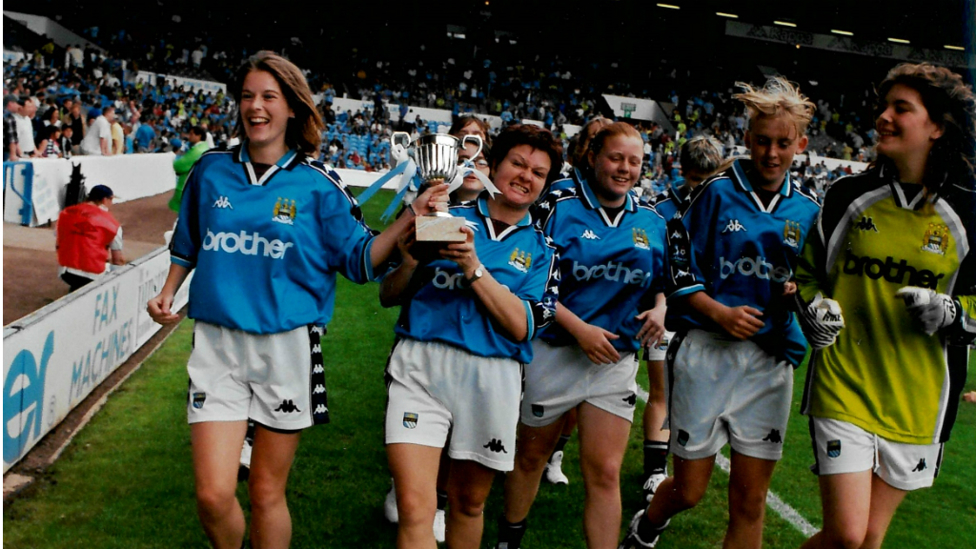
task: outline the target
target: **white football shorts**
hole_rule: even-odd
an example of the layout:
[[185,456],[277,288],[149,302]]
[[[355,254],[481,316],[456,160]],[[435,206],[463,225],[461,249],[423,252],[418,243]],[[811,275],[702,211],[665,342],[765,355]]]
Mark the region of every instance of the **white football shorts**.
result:
[[768,354],[752,341],[743,341],[701,330],[691,330],[685,336],[677,335],[670,344],[665,373],[668,396],[668,419],[665,426],[671,430],[670,448],[673,453],[685,459],[700,459],[716,455],[727,442],[739,454],[761,459],[776,460],[781,459],[792,397],[793,369],[785,360],[779,360]]
[[871,471],[888,484],[898,489],[909,491],[932,486],[940,468],[943,452],[943,443],[924,445],[894,442],[869,432],[854,424],[840,420],[811,416],[811,428],[815,457],[814,472],[819,475],[827,475]]
[[610,364],[593,364],[578,345],[552,346],[541,340],[534,340],[533,345],[533,361],[525,367],[525,394],[522,402],[521,422],[531,427],[541,427],[550,424],[567,412],[584,402],[632,422],[636,401],[638,359],[636,353],[621,353],[620,361]]
[[189,422],[253,420],[262,425],[278,430],[297,430],[328,422],[328,409],[320,338],[326,330],[322,327],[303,326],[287,332],[259,335],[198,321],[194,325],[193,348],[188,364],[189,384],[187,409]]
[[385,427],[386,444],[405,443],[444,448],[450,431],[450,441],[447,450],[450,458],[460,460],[472,460],[497,471],[511,471],[514,467],[515,442],[522,385],[522,365],[513,359],[479,357],[459,348],[441,343],[402,339],[396,343],[387,368],[388,398]]

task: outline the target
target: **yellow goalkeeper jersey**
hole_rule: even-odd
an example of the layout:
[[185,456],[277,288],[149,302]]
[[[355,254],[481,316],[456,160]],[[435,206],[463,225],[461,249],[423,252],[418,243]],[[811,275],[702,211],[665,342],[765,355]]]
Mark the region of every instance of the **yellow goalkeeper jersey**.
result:
[[[814,232],[807,240],[796,274],[800,296],[808,303],[818,291],[840,302],[846,324],[834,344],[814,354],[810,361],[802,410],[809,415],[846,421],[892,441],[917,444],[944,442],[949,436],[966,376],[969,343],[976,337],[976,277],[974,192],[949,184],[941,197],[926,197],[921,185],[900,184],[891,177],[891,168],[877,167],[858,175],[840,179],[830,187]],[[905,286],[918,286],[954,296],[960,305],[955,322],[929,337],[914,325],[896,291]]]

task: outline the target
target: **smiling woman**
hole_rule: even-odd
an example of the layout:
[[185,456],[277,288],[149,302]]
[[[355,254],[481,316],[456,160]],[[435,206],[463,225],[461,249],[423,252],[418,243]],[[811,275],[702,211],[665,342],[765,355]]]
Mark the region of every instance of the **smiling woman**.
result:
[[[808,241],[797,271],[798,295],[802,300],[800,319],[815,351],[810,367],[804,412],[811,416],[811,431],[822,502],[824,529],[803,546],[807,549],[840,546],[881,546],[894,514],[909,492],[933,486],[954,421],[967,369],[967,346],[976,336],[976,227],[973,174],[976,97],[961,77],[944,68],[923,64],[904,64],[892,69],[879,87],[877,164],[866,172],[836,181],[825,195],[819,233]],[[822,294],[834,305],[829,311],[837,318],[849,312],[846,324],[818,322],[816,302]],[[886,269],[885,276],[874,276],[871,268],[850,268],[862,264],[894,265],[900,262],[901,269]]]
[[[665,220],[650,207],[640,205],[631,191],[638,180],[643,154],[642,141],[636,130],[626,122],[611,123],[595,134],[586,157],[590,166],[586,178],[563,190],[553,190],[539,208],[543,230],[557,249],[562,275],[554,325],[533,344],[534,359],[526,368],[515,468],[505,481],[505,513],[499,524],[499,546],[517,549],[526,530],[526,521],[548,459],[574,410],[579,425],[580,457],[586,491],[583,523],[589,547],[612,547],[617,541],[622,513],[619,477],[636,402],[637,352],[641,345],[658,339],[664,332]],[[656,308],[640,310],[645,297]]]
[[728,443],[732,449],[727,546],[758,547],[761,541],[766,494],[777,462],[783,455],[782,441],[789,418],[794,372],[806,354],[806,342],[788,306],[792,284],[788,283],[803,243],[814,224],[819,208],[815,199],[800,191],[787,174],[795,153],[803,149],[814,106],[795,85],[777,76],[758,89],[745,83],[735,98],[743,102],[750,115],[746,138],[752,158],[736,160],[729,169],[696,187],[683,209],[668,223],[670,268],[667,322],[679,334],[669,343],[669,423],[675,475],[658,486],[648,507],[635,516],[622,548],[653,546],[674,515],[697,505],[705,493],[718,452]]
[[474,201],[453,206],[450,214],[466,219],[467,242],[448,244],[434,261],[424,261],[413,255],[413,234],[400,238],[401,263],[385,277],[381,287],[381,300],[385,306],[402,305],[395,331],[398,337],[387,366],[389,402],[386,413],[386,444],[395,488],[399,522],[398,547],[433,547],[437,478],[441,453],[445,450],[449,459],[447,544],[454,547],[479,547],[483,526],[483,511],[496,471],[512,471],[523,365],[532,360],[532,340],[554,317],[556,274],[555,251],[535,224],[529,208],[557,175],[562,147],[548,131],[525,125],[507,128],[496,137],[491,157],[492,181],[501,193],[491,197],[486,191]]
[[256,547],[287,547],[291,537],[291,522],[284,491],[302,429],[329,421],[321,341],[332,316],[337,274],[361,284],[374,279],[415,214],[430,213],[430,197],[446,197],[446,189],[430,189],[416,199],[411,210],[380,235],[364,224],[357,203],[334,174],[307,156],[317,153],[322,124],[301,71],[289,61],[270,52],[260,52],[245,62],[238,74],[238,131],[245,138],[236,148],[206,152],[188,175],[170,249],[172,262],[164,287],[147,305],[151,318],[165,325],[180,321],[172,306],[174,295],[192,268],[196,271],[190,289],[190,317],[196,319],[193,350],[188,365],[189,382],[187,413],[191,431],[198,514],[212,545],[218,548],[239,548],[244,538],[245,517],[235,496],[239,458],[249,420],[256,424],[249,482],[252,511],[251,543]]

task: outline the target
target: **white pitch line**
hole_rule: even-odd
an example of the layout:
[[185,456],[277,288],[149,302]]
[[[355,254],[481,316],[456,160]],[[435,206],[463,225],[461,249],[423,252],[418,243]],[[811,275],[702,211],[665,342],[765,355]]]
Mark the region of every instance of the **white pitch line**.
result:
[[[795,509],[770,490],[767,494],[766,503],[772,509],[795,528],[808,538],[817,533],[819,529],[815,527],[808,521]],[[730,473],[730,460],[720,453],[716,457],[716,465],[727,474]],[[646,404],[649,395],[642,387],[638,386],[637,391],[638,397]]]

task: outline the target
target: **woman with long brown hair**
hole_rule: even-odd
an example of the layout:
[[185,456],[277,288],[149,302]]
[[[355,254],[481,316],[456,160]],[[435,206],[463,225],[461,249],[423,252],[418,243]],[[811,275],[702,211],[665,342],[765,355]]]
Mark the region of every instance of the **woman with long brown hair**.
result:
[[189,360],[188,420],[190,424],[198,515],[214,548],[240,549],[245,533],[245,518],[235,495],[240,452],[249,420],[256,424],[248,485],[251,504],[251,546],[280,549],[289,546],[292,526],[284,491],[302,429],[329,421],[321,341],[333,311],[337,272],[358,284],[373,280],[396,246],[398,237],[416,215],[430,212],[432,201],[447,203],[444,189],[433,189],[416,200],[410,211],[380,235],[366,227],[354,197],[320,164],[310,159],[318,150],[322,123],[301,70],[289,61],[265,50],[249,58],[237,74],[237,131],[243,142],[230,150],[205,152],[188,176],[170,248],[172,263],[163,289],[147,304],[151,317],[163,325],[181,320],[172,305],[175,294],[192,269],[189,316],[195,319],[193,351]]
[[801,323],[815,354],[811,357],[803,409],[809,416],[823,511],[823,530],[803,544],[806,549],[837,547],[880,548],[895,512],[909,491],[932,486],[954,421],[967,370],[967,346],[976,336],[976,202],[973,176],[976,97],[958,74],[926,63],[900,65],[891,70],[879,87],[877,163],[864,173],[837,180],[827,191],[816,235],[808,240],[796,273]]

